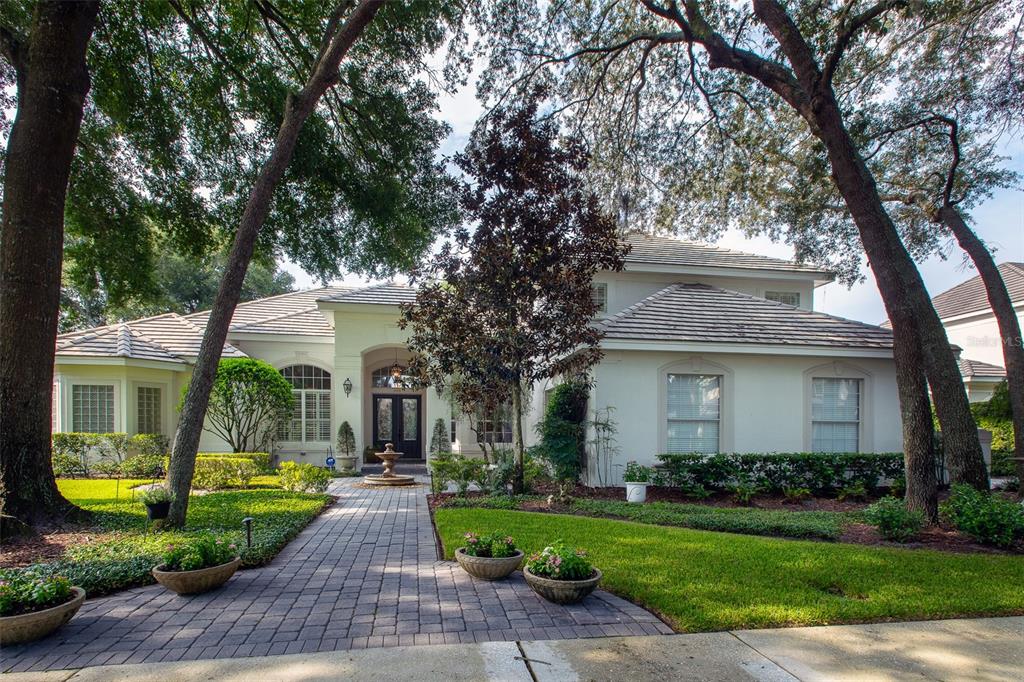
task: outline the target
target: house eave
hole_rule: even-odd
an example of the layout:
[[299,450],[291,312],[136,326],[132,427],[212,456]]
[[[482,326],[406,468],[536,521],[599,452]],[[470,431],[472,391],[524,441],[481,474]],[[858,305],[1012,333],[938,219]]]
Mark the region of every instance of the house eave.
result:
[[67,356],[57,354],[55,358],[55,365],[63,365],[122,366],[177,371],[183,371],[189,364],[182,361],[143,360],[135,358],[103,356],[87,356],[83,355]]
[[834,281],[834,276],[830,272],[814,270],[795,270],[764,268],[745,268],[710,266],[683,265],[666,263],[640,262],[626,260],[624,271],[631,272],[702,275],[706,276],[744,278],[766,278],[797,281],[813,281],[815,288]]
[[850,346],[827,346],[784,344],[707,343],[660,340],[642,340],[607,338],[601,342],[601,347],[606,350],[654,351],[716,353],[797,356],[857,357],[868,358],[893,359],[892,350],[888,348],[856,347]]

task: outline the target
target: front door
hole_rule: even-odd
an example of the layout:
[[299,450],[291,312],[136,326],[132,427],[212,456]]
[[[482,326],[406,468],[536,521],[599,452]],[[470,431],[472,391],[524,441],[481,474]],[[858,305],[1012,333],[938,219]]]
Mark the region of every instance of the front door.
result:
[[413,395],[379,395],[373,395],[373,444],[377,451],[383,451],[386,443],[393,442],[395,450],[402,453],[402,460],[418,460],[423,458],[421,419],[420,420],[421,397]]

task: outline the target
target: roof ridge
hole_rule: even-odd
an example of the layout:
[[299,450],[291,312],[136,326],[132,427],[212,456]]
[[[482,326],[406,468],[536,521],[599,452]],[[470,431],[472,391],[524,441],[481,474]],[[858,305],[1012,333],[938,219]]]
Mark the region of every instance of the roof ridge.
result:
[[798,306],[793,306],[742,292],[724,288],[701,284],[701,286],[717,289],[732,294],[736,296],[790,310],[802,314],[806,314],[834,320],[839,320],[850,323],[873,329],[880,329],[891,332],[891,330],[884,327],[857,320],[810,309],[802,308]]
[[[624,235],[626,242],[632,236],[660,239],[725,254],[730,254],[749,257],[780,264],[785,264],[792,267],[804,268],[808,272],[830,273],[829,268],[810,263],[799,261],[794,258],[780,258],[723,246],[713,243],[682,238],[672,235],[650,233],[640,229],[633,229]],[[625,259],[629,259],[628,253]],[[734,266],[742,268],[744,266]]]
[[277,321],[286,318],[319,310],[316,305],[289,312],[288,312],[242,324],[231,329],[231,331],[237,331],[245,329],[245,328],[263,324],[269,322]]
[[181,356],[154,339],[138,330],[131,327],[130,323],[127,323],[129,328],[130,333],[139,339],[147,343],[160,350],[169,356],[178,360],[182,360]]
[[[275,295],[238,303],[235,307],[235,310],[242,307],[295,295],[308,293],[328,289],[344,288],[337,286],[321,286],[287,292]],[[190,313],[184,317],[189,318],[204,315],[208,315],[212,312],[212,308]]]
[[131,330],[127,322],[123,322],[118,325],[117,332],[117,355],[125,357],[131,357],[132,350],[131,337]]
[[[602,321],[602,324],[610,324],[627,318],[634,314],[647,305],[656,300],[667,295],[672,291],[683,284],[679,282],[675,282],[664,287],[611,316]],[[708,285],[698,285],[702,287]]]

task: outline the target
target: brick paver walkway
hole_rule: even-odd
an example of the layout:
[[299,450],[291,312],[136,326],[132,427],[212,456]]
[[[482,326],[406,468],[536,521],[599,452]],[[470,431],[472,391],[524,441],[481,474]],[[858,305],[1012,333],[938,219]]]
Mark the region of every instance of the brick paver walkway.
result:
[[267,567],[239,572],[225,587],[203,595],[181,597],[158,586],[137,588],[87,602],[73,621],[53,636],[28,645],[4,648],[0,655],[0,669],[6,672],[62,669],[111,664],[240,657],[401,645],[510,640],[533,640],[671,633],[671,629],[644,609],[600,590],[578,605],[562,607],[541,600],[526,585],[520,572],[505,582],[475,581],[452,562],[438,561],[424,487],[373,491],[355,487],[348,481],[336,481],[330,491],[341,498],[288,545]]

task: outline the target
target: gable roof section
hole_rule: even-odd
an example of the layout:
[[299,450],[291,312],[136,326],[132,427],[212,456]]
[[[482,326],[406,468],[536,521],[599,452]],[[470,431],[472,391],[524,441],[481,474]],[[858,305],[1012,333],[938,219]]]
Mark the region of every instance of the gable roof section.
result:
[[322,297],[318,300],[328,302],[358,304],[396,305],[404,303],[414,303],[416,296],[416,288],[408,285],[393,282],[389,282],[360,289],[356,289]]
[[961,375],[965,378],[980,377],[1006,377],[1006,370],[1002,367],[983,362],[960,357],[958,363]]
[[[58,336],[56,353],[58,357],[85,357],[124,358],[181,363],[197,356],[210,312],[204,311],[185,316],[173,313],[65,334]],[[350,287],[324,287],[316,289],[289,293],[239,304],[232,319],[230,332],[332,336],[333,331],[325,317],[317,310],[316,300],[326,295],[334,295],[349,291]],[[225,343],[223,357],[246,357],[245,353],[229,343]]]
[[824,314],[706,285],[676,283],[661,290],[601,323],[607,339],[624,339],[658,341],[736,344],[825,346],[888,349],[892,347],[891,331],[876,326]]
[[[985,288],[980,275],[978,275],[939,294],[931,300],[941,320],[966,314],[989,310],[989,304]],[[1005,262],[998,265],[998,269],[1005,283],[1012,302],[1018,304],[1024,301],[1024,263],[1014,262]]]
[[725,248],[662,236],[657,236],[640,233],[631,233],[626,236],[626,240],[631,246],[630,252],[624,259],[627,264],[631,263],[659,265],[728,268],[759,270],[767,270],[816,274],[832,278],[831,273],[816,267],[787,260],[752,254]]

